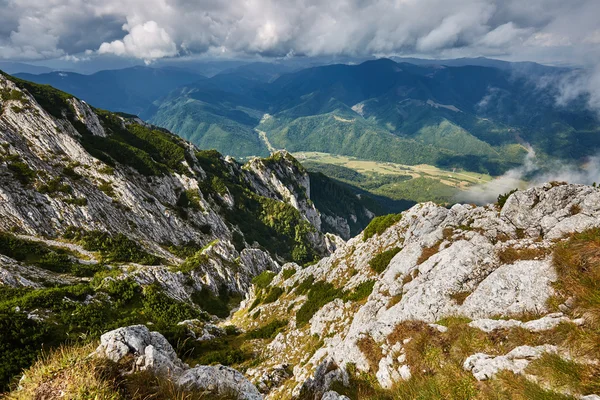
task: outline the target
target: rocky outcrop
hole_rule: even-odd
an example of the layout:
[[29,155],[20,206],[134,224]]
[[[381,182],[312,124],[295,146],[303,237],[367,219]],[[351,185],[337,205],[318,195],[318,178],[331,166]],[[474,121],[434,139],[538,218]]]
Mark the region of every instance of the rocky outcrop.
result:
[[215,395],[232,397],[241,400],[260,400],[263,398],[255,386],[250,383],[241,373],[234,369],[224,366],[219,365],[217,366],[199,366],[187,370],[177,378],[176,383],[183,387],[204,390]]
[[477,380],[483,380],[490,379],[502,370],[508,370],[518,374],[522,373],[531,361],[541,357],[544,353],[553,352],[557,350],[554,346],[545,345],[536,347],[526,346],[521,346],[514,349],[505,355],[501,356],[492,356],[482,353],[478,353],[471,356],[466,359],[463,366],[465,370],[471,371]]
[[97,356],[106,358],[115,362],[119,362],[127,357],[132,357],[132,365],[135,370],[150,370],[156,373],[177,376],[181,374],[187,367],[177,356],[174,350],[167,340],[162,335],[157,332],[151,332],[145,325],[136,325],[132,326],[120,328],[101,335],[101,342],[96,351]]
[[130,372],[147,370],[157,374],[168,376],[173,382],[182,387],[190,389],[197,389],[215,396],[227,396],[241,400],[259,400],[263,398],[256,388],[239,372],[234,369],[223,366],[198,366],[191,368],[180,360],[167,340],[157,332],[152,332],[146,327],[142,325],[133,326],[120,328],[102,335],[100,344],[95,353],[96,356],[107,358],[115,362],[125,362],[129,360],[131,364]]
[[[550,258],[552,249],[564,235],[600,226],[600,189],[590,186],[553,183],[512,194],[500,211],[495,204],[482,207],[458,204],[449,209],[430,203],[419,204],[401,214],[402,218],[383,232],[365,241],[361,235],[338,247],[335,253],[316,264],[303,269],[291,266],[297,271],[290,279],[275,278],[272,283],[290,291],[308,279],[329,282],[341,292],[350,293],[369,280],[375,280],[372,292],[361,303],[348,300],[340,295],[314,313],[306,328],[292,328],[278,335],[270,345],[264,368],[283,362],[285,357],[297,357],[296,352],[313,334],[322,338],[323,344],[309,357],[301,358],[293,373],[300,388],[318,371],[315,367],[328,360],[343,368],[351,362],[358,370],[374,374],[382,386],[388,388],[400,380],[410,378],[411,372],[403,354],[404,344],[391,342],[389,338],[397,325],[407,321],[420,321],[431,324],[447,317],[460,316],[473,319],[469,326],[487,332],[498,329],[523,328],[535,333],[550,330],[562,323],[584,324],[584,320],[567,318],[561,314],[547,314],[546,302],[553,293],[552,283],[558,279]],[[488,364],[517,371],[531,359],[531,355],[516,351],[491,363],[490,356],[478,356],[471,359],[474,371],[481,367],[485,376]],[[262,315],[270,315],[298,310],[308,299],[302,295],[259,306]],[[395,254],[381,272],[375,272],[369,265],[376,255],[396,248]],[[359,343],[371,342],[380,354],[376,364],[366,356]],[[538,314],[541,318],[523,322],[518,318],[525,314]],[[433,329],[443,333],[447,327],[433,324]],[[246,323],[252,326],[261,322],[252,320]],[[508,317],[513,319],[500,320],[491,318]]]
[[[286,151],[282,150],[274,153],[267,159],[254,158],[245,165],[244,169],[253,173],[248,178],[253,187],[263,196],[283,201],[288,202],[302,214],[304,218],[319,230],[321,230],[321,225],[320,214],[310,199],[310,179],[306,170]],[[281,164],[280,160],[286,160],[287,162]]]
[[580,318],[573,320],[559,312],[560,313],[551,313],[541,318],[524,322],[512,319],[505,320],[501,319],[480,319],[472,321],[468,325],[488,333],[500,329],[510,329],[518,327],[533,332],[539,332],[553,329],[562,323],[575,323],[576,325],[580,325],[584,323],[584,319]]

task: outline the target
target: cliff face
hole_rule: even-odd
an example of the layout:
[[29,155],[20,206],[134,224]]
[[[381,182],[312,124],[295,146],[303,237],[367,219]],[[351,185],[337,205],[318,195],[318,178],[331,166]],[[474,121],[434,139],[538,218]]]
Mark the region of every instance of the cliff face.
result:
[[[279,262],[289,259],[297,241],[306,248],[307,258],[323,256],[328,250],[325,237],[320,231],[319,213],[310,200],[309,176],[289,155],[276,155],[267,160],[254,160],[244,166],[215,152],[201,152],[188,143],[139,120],[96,111],[85,103],[64,93],[0,76],[0,91],[2,95],[0,122],[0,230],[49,239],[64,238],[67,232],[75,230],[121,233],[143,246],[145,250],[178,265],[183,259],[168,249],[193,243],[199,248],[209,247],[215,257],[209,257],[210,266],[202,269],[203,283],[214,288],[222,284],[237,292],[245,292],[251,277],[266,269],[277,269]],[[269,236],[261,243],[232,216],[250,198],[266,217],[256,221]],[[305,224],[297,239],[295,232],[278,232],[276,222],[266,221],[273,203],[263,204],[263,200],[273,200],[287,212],[296,209],[298,214],[289,216],[289,221]],[[281,242],[275,251],[269,251],[264,242]],[[240,266],[234,274],[226,264],[239,260]]]

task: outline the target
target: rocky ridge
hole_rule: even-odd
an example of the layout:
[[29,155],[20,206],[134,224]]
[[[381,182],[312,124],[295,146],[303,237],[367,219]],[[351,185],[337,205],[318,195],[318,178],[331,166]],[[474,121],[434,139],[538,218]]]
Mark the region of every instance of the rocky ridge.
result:
[[[245,293],[252,277],[266,269],[275,270],[285,258],[254,245],[254,238],[248,237],[227,217],[228,209],[235,213],[235,200],[226,185],[221,192],[214,192],[210,184],[217,178],[204,170],[196,149],[188,143],[167,134],[160,140],[172,142],[171,150],[181,152],[181,162],[171,170],[160,174],[141,173],[133,167],[108,158],[106,152],[99,158],[93,155],[87,141],[112,138],[116,130],[133,131],[140,128],[154,129],[139,120],[100,114],[85,103],[66,94],[65,109],[60,110],[62,118],[57,118],[37,101],[43,95],[33,96],[31,88],[2,75],[0,79],[0,91],[4,92],[0,118],[0,216],[0,230],[19,232],[34,237],[53,239],[62,237],[68,229],[122,233],[140,244],[148,251],[176,264],[181,263],[181,257],[168,251],[168,247],[196,243],[207,255],[208,265],[201,267],[196,276],[201,284],[215,290],[225,284],[231,291]],[[325,255],[333,242],[320,232],[320,214],[310,200],[310,181],[307,173],[286,153],[277,154],[268,161],[256,159],[243,166],[230,158],[221,158],[217,153],[210,153],[209,162],[257,196],[292,205],[314,229],[306,233],[307,241],[319,255]],[[156,267],[133,273],[137,281],[147,283],[151,280],[163,283],[179,281],[167,268]],[[14,276],[3,281],[16,283],[27,278],[25,270],[20,272],[8,261],[3,263],[3,275]],[[176,298],[185,298],[181,284],[167,288]],[[244,243],[233,246],[235,235],[243,238]],[[234,273],[230,266],[237,261],[241,267]]]
[[[559,308],[566,312],[550,312],[548,302],[556,294],[554,287],[558,277],[552,258],[553,250],[573,234],[600,226],[600,190],[591,186],[550,183],[539,187],[514,193],[501,208],[495,205],[480,207],[458,204],[449,209],[430,203],[420,204],[403,213],[400,220],[381,233],[365,240],[362,235],[350,240],[333,254],[304,269],[292,264],[285,264],[281,270],[295,270],[293,274],[280,273],[272,280],[271,286],[283,288],[285,294],[273,303],[255,305],[257,296],[251,295],[233,319],[234,323],[249,329],[273,318],[286,318],[287,324],[266,349],[266,362],[257,369],[265,371],[285,361],[295,363],[293,382],[273,389],[266,397],[275,399],[290,395],[303,396],[309,391],[317,399],[332,385],[325,384],[316,391],[310,388],[322,365],[330,365],[326,371],[345,371],[350,366],[360,372],[373,374],[381,387],[391,389],[414,373],[405,352],[412,335],[407,326],[413,323],[424,323],[418,331],[431,330],[431,335],[447,335],[448,327],[458,318],[466,319],[470,328],[491,334],[495,331],[510,332],[517,329],[542,335],[565,325],[586,326],[586,320],[563,303]],[[530,361],[548,352],[556,352],[556,346],[544,344],[536,347],[515,347],[505,356],[476,355],[464,360],[465,367],[478,379],[490,377],[500,370],[523,371]],[[326,282],[336,289],[322,290],[322,302],[313,301],[320,294],[300,289],[308,282]],[[356,302],[342,294],[355,292],[371,281],[373,290]],[[375,272],[373,265],[377,256],[392,249],[392,253],[381,270]],[[308,324],[299,323],[299,315],[309,308],[313,310]],[[538,319],[520,321],[528,315],[537,315]]]

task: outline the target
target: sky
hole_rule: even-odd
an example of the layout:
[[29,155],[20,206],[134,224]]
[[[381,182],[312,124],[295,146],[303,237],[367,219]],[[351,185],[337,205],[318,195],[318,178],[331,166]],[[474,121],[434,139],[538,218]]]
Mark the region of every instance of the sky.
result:
[[128,60],[150,64],[158,60],[195,57],[218,58],[260,58],[306,56],[377,56],[404,55],[431,58],[447,58],[485,56],[511,60],[527,60],[553,64],[579,65],[594,68],[600,61],[600,0],[257,0],[0,0],[0,60],[39,62],[59,61],[73,64],[98,60]]

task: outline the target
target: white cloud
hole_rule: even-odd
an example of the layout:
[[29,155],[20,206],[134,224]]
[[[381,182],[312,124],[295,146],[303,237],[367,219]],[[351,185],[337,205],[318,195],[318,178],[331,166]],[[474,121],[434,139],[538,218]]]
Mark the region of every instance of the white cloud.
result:
[[[450,54],[469,56],[501,54],[517,58],[536,58],[542,60],[598,60],[600,54],[597,16],[600,12],[600,3],[596,0],[385,0],[228,0],[0,0],[0,58],[56,58],[66,54],[77,55],[88,50],[150,60],[182,54],[255,54],[284,57],[292,51],[297,55],[330,55],[419,54],[427,56],[444,56]],[[565,54],[565,46],[582,50]]]
[[143,59],[148,62],[156,59],[177,55],[177,47],[166,30],[162,28],[154,21],[149,21],[142,24],[132,26],[125,24],[123,29],[129,32],[122,40],[116,40],[109,43],[105,42],[101,44],[98,50],[99,54],[113,54],[121,56],[128,56]]

